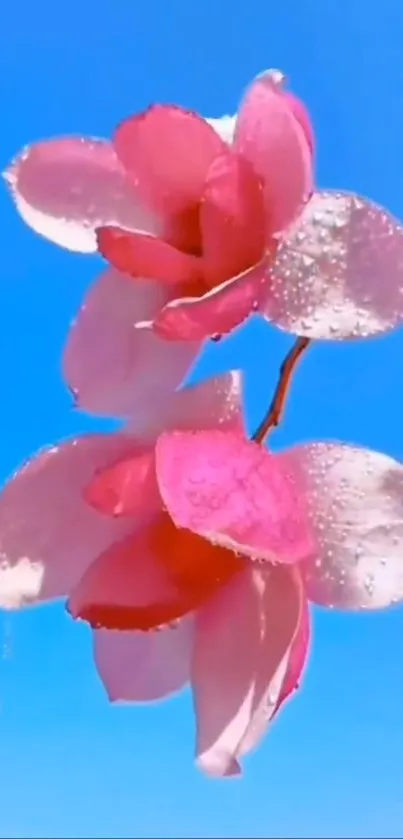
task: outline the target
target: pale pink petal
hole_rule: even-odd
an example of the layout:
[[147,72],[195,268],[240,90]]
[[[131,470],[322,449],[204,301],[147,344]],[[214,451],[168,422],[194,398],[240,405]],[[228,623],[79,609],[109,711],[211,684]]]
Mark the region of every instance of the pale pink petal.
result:
[[183,283],[194,283],[196,288],[202,284],[203,274],[203,264],[201,258],[180,251],[161,239],[152,236],[148,234],[133,233],[113,227],[105,227],[97,230],[97,238],[99,251],[114,268],[133,277],[141,277],[175,285]]
[[117,129],[114,140],[117,154],[135,185],[150,207],[164,217],[169,225],[172,220],[174,244],[190,251],[200,244],[198,217],[198,206],[208,169],[214,158],[226,150],[226,145],[215,130],[198,114],[170,105],[154,105],[144,113],[126,119]]
[[265,218],[262,187],[260,181],[247,161],[237,155],[228,153],[214,159],[208,172],[200,208],[200,221],[202,237],[205,277],[208,285],[213,286],[238,275],[257,263],[262,259],[265,245]]
[[97,248],[95,229],[104,225],[117,225],[128,229],[159,233],[160,223],[142,205],[113,148],[107,141],[87,138],[67,137],[43,142],[25,148],[5,172],[5,177],[19,212],[26,223],[39,234],[69,250],[83,252],[95,252]]
[[18,472],[6,486],[0,496],[0,607],[13,608],[66,595],[96,557],[112,543],[136,526],[136,518],[118,520],[102,516],[85,503],[81,493],[97,468],[106,467],[121,457],[129,456],[137,449],[134,441],[128,436],[99,434],[68,441],[41,452]]
[[165,432],[156,443],[156,464],[157,478],[163,501],[177,527],[185,528],[206,538],[212,542],[237,551],[252,558],[291,563],[308,556],[314,545],[303,499],[292,471],[275,456],[254,442],[246,440],[236,432],[215,430],[208,432]]
[[260,309],[268,294],[267,273],[264,266],[259,264],[235,278],[223,283],[201,297],[186,297],[170,300],[155,317],[153,326],[155,332],[167,340],[174,342],[178,340],[191,341],[202,340],[209,336],[226,334],[243,322],[252,313]]
[[297,96],[286,90],[284,90],[283,95],[292,111],[295,118],[296,118],[304,132],[311,154],[313,155],[315,151],[315,139],[314,130],[309,112],[304,104]]
[[166,414],[171,412],[171,401],[175,390],[182,382],[201,347],[201,342],[167,343],[149,329],[136,327],[135,322],[154,317],[170,296],[165,285],[139,279],[135,281],[113,269],[104,273],[90,291],[70,333],[64,357],[64,373],[80,407],[90,412],[108,416],[132,417],[140,432],[153,420],[163,428]]
[[192,671],[192,680],[198,728],[197,741],[197,754],[199,765],[208,773],[214,775],[232,775],[240,772],[238,760],[259,742],[266,732],[278,703],[287,670],[291,647],[299,626],[304,594],[299,579],[291,568],[271,566],[260,568],[250,566],[200,610],[196,618],[196,630]]
[[258,76],[247,91],[238,115],[235,135],[234,148],[252,164],[256,173],[263,180],[268,238],[283,230],[293,221],[312,192],[313,186],[313,165],[311,152],[304,129],[294,114],[294,108],[284,94],[273,73],[268,72]]
[[276,707],[276,714],[282,705],[301,685],[309,658],[310,649],[311,625],[309,605],[304,595],[304,600],[303,607],[301,611],[300,623],[292,644],[285,677]]
[[275,261],[267,268],[268,279],[267,296],[260,310],[262,314],[286,331],[316,339],[333,339],[360,338],[388,331],[399,325],[403,319],[403,226],[384,210],[372,202],[349,193],[320,192],[315,194],[304,210],[299,220],[280,244]]
[[172,626],[150,632],[98,630],[94,632],[94,656],[99,675],[112,702],[148,702],[165,698],[183,689],[189,681],[194,632],[193,618],[185,617]]
[[383,454],[341,444],[318,443],[298,447],[278,456],[280,462],[293,469],[307,500],[317,544],[316,551],[302,564],[308,597],[321,605],[355,610],[383,608],[403,600],[403,465]]

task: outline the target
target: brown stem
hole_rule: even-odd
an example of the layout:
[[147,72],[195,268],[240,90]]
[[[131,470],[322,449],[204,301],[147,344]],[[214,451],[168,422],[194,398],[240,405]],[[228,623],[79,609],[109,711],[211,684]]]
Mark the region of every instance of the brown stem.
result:
[[257,443],[262,444],[265,440],[270,431],[278,426],[281,420],[285,407],[294,371],[298,362],[311,343],[311,339],[304,337],[299,337],[290,351],[285,358],[280,367],[278,383],[271,403],[266,414],[252,438]]

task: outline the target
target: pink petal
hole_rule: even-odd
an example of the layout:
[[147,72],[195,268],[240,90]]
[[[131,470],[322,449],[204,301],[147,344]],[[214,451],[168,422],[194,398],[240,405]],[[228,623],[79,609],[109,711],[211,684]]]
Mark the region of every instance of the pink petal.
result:
[[201,609],[196,619],[196,631],[192,675],[193,688],[198,726],[197,751],[199,765],[208,773],[214,775],[231,775],[240,773],[238,759],[256,745],[266,732],[279,700],[295,635],[298,630],[303,600],[302,588],[297,575],[289,568],[272,566],[264,568],[249,567]]
[[258,265],[239,276],[220,285],[201,297],[189,297],[170,300],[155,317],[153,326],[156,333],[169,341],[183,340],[188,341],[202,340],[209,336],[226,334],[240,324],[252,313],[262,307],[262,301],[267,298],[267,272],[262,265]]
[[148,633],[99,630],[94,632],[94,656],[99,675],[112,702],[149,702],[165,698],[183,689],[190,678],[190,665],[193,646],[193,619],[188,617],[171,626]]
[[101,470],[97,470],[84,490],[85,501],[102,513],[114,516],[147,514],[149,509],[158,509],[160,505],[160,499],[155,472],[155,461],[154,450],[137,451],[133,456],[119,460],[115,463]]
[[403,319],[402,273],[403,269],[403,226],[384,210],[370,201],[348,193],[322,192],[314,195],[294,227],[280,245],[274,262],[268,269],[267,297],[260,309],[263,315],[287,331],[317,339],[340,339],[364,337],[388,331],[399,325]]
[[141,230],[156,233],[161,229],[158,221],[141,205],[136,191],[128,179],[111,145],[103,140],[69,137],[38,143],[23,150],[6,171],[5,176],[19,212],[26,223],[39,234],[69,250],[83,252],[95,252],[97,247],[94,229],[104,225],[116,225],[132,230]]
[[279,460],[295,471],[308,503],[317,545],[316,549],[303,565],[308,597],[315,602],[325,606],[356,610],[361,609],[380,609],[403,600],[403,565],[401,547],[403,536],[403,466],[386,455],[341,444],[318,443],[298,447],[278,456]]
[[314,545],[300,489],[291,470],[276,457],[255,443],[244,439],[236,432],[215,430],[208,432],[165,432],[156,443],[156,462],[157,478],[164,504],[176,525],[199,534],[212,542],[232,549],[252,558],[289,563],[296,562],[309,554]]
[[102,516],[86,504],[81,492],[97,468],[104,467],[120,458],[133,453],[137,446],[128,436],[99,434],[68,441],[43,451],[21,469],[6,486],[0,497],[0,607],[13,608],[66,595],[98,554],[114,541],[136,526],[136,520],[115,520]]
[[200,349],[200,343],[168,344],[147,328],[135,328],[136,321],[154,317],[169,297],[169,291],[161,284],[138,280],[134,282],[126,276],[111,270],[104,273],[91,290],[70,333],[64,359],[64,373],[80,407],[93,413],[134,418],[139,431],[147,428],[148,424],[163,427],[167,416],[171,413],[175,389],[181,384]]
[[202,235],[204,263],[207,283],[212,286],[238,275],[260,261],[263,255],[265,243],[265,220],[262,187],[257,177],[247,161],[233,154],[228,153],[216,158],[211,165],[207,177],[200,209],[200,220]]
[[113,545],[94,562],[82,577],[70,596],[68,608],[73,617],[85,620],[94,627],[115,630],[150,630],[168,624],[195,610],[221,588],[243,568],[243,561],[232,552],[221,548],[214,548],[198,536],[188,532],[177,530],[168,515],[162,513],[153,521],[120,542]]
[[203,277],[203,265],[200,258],[180,251],[162,240],[147,234],[133,233],[113,227],[104,227],[97,231],[98,250],[113,267],[134,277],[141,277],[176,285],[183,283],[195,283],[196,287],[201,284]]
[[136,186],[150,207],[164,217],[169,225],[173,222],[174,244],[190,251],[199,244],[198,206],[209,166],[217,155],[225,153],[226,145],[213,128],[198,115],[175,106],[155,105],[142,114],[127,119],[117,129],[114,142],[117,154]]
[[301,613],[299,626],[294,638],[290,651],[287,669],[281,692],[276,707],[276,714],[284,702],[300,687],[309,657],[310,648],[311,626],[309,606],[304,596],[303,606]]
[[312,157],[315,151],[315,139],[314,130],[308,110],[302,101],[292,93],[286,90],[283,91],[283,96],[286,100],[288,105],[292,111],[295,118],[296,118],[304,132]]
[[234,148],[252,164],[257,175],[263,180],[267,225],[266,230],[268,237],[285,229],[295,218],[312,191],[313,187],[313,165],[311,152],[304,129],[294,114],[295,109],[270,72],[257,77],[247,92],[238,115],[235,137]]
[[183,605],[180,592],[153,549],[152,526],[146,525],[120,542],[116,542],[92,563],[70,594],[68,609],[72,616],[87,621],[94,628],[102,628],[114,630],[149,630],[170,622],[185,614],[187,610]]

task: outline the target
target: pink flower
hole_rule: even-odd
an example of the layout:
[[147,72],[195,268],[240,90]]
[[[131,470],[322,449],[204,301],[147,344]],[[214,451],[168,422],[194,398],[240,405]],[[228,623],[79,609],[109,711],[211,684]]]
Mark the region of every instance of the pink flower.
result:
[[61,445],[38,456],[9,483],[0,500],[0,545],[3,561],[0,571],[0,605],[11,608],[67,594],[70,614],[88,621],[94,629],[95,661],[111,700],[146,701],[165,697],[191,683],[197,721],[197,758],[202,769],[214,775],[238,774],[240,760],[260,741],[283,702],[298,687],[307,658],[309,642],[308,601],[350,609],[382,608],[403,599],[403,577],[398,549],[403,526],[403,466],[384,455],[340,444],[320,443],[300,446],[277,455],[245,439],[239,430],[228,426],[222,430],[164,432],[153,447],[125,435],[95,435]]
[[[98,238],[102,253],[124,274],[90,293],[87,305],[93,310],[92,333],[102,334],[108,310],[120,310],[120,296],[130,300],[131,321],[126,323],[111,352],[123,354],[126,344],[135,345],[126,362],[141,376],[143,347],[159,336],[175,341],[192,342],[180,355],[193,360],[203,338],[228,332],[255,310],[288,332],[315,338],[338,339],[382,333],[400,324],[403,316],[401,281],[403,258],[403,230],[401,224],[375,203],[351,193],[320,190],[306,203],[313,188],[313,131],[307,111],[299,100],[284,90],[281,74],[272,70],[257,77],[247,91],[236,119],[204,120],[198,115],[173,106],[157,106],[120,124],[111,143],[95,139],[66,138],[39,143],[24,150],[5,174],[20,214],[34,230],[72,251],[95,252]],[[90,356],[66,361],[66,373],[83,406],[104,413],[103,397],[93,385],[89,394],[85,383],[95,362],[87,344],[88,327],[84,308],[73,333],[73,343]],[[139,276],[154,280],[137,287]],[[136,338],[131,337],[133,323],[137,323]],[[167,358],[174,352],[165,345]]]
[[[157,390],[149,382],[164,379],[170,392],[181,382],[207,336],[229,331],[266,301],[266,266],[277,246],[276,234],[295,218],[312,190],[313,164],[313,136],[310,121],[303,104],[282,89],[278,72],[261,75],[248,90],[236,119],[208,120],[178,107],[158,105],[121,123],[111,142],[81,138],[64,138],[42,142],[25,149],[6,171],[6,179],[21,215],[34,230],[68,249],[93,253],[98,245],[115,270],[107,272],[92,289],[72,332],[66,353],[65,375],[81,407],[96,413],[130,416],[137,407],[138,391],[132,384],[147,381],[151,402]],[[112,367],[117,369],[112,390],[108,385]]]

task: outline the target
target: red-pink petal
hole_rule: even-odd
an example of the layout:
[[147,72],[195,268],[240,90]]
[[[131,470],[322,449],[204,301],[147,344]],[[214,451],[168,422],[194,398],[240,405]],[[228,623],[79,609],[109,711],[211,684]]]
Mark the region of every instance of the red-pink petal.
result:
[[95,252],[97,248],[95,229],[101,226],[111,224],[134,230],[141,230],[156,233],[160,232],[160,225],[156,218],[142,206],[134,186],[129,180],[110,143],[102,140],[68,137],[42,142],[25,148],[5,172],[5,177],[19,212],[26,223],[39,234],[69,250],[84,252]]
[[153,326],[156,333],[168,341],[175,342],[179,340],[188,341],[202,340],[216,334],[226,334],[239,325],[252,313],[262,307],[262,301],[267,298],[267,271],[264,266],[258,265],[238,276],[216,287],[201,297],[187,297],[170,300],[155,317]]
[[183,283],[195,283],[196,287],[200,284],[203,278],[203,264],[200,258],[180,251],[161,239],[143,233],[133,233],[114,227],[105,227],[97,230],[97,238],[99,251],[114,268],[133,277],[140,277],[176,285]]
[[20,470],[5,487],[0,496],[0,607],[13,608],[66,595],[76,583],[94,559],[113,542],[135,527],[137,520],[116,520],[102,516],[85,503],[81,492],[96,470],[136,451],[136,444],[131,438],[121,435],[103,435],[99,434],[68,441],[40,453]]
[[372,202],[349,193],[319,192],[313,196],[295,225],[280,243],[275,260],[268,267],[267,296],[260,310],[265,317],[287,331],[315,339],[336,339],[360,338],[389,331],[403,322],[402,274],[403,270],[403,226],[383,209]]
[[115,543],[96,559],[81,578],[70,595],[68,603],[68,610],[73,617],[87,621],[92,627],[116,630],[148,630],[175,620],[186,613],[180,592],[154,550],[152,541],[153,525],[146,525],[123,540]]
[[236,155],[228,152],[214,160],[208,172],[200,208],[200,216],[205,274],[207,285],[213,286],[240,274],[260,261],[263,255],[265,243],[265,218],[262,187],[260,181],[247,161]]
[[99,675],[112,702],[149,702],[165,698],[182,690],[189,681],[194,632],[193,619],[188,617],[182,619],[174,625],[150,632],[138,632],[98,630],[94,632],[94,656]]
[[214,548],[200,537],[187,531],[179,531],[166,513],[161,513],[154,520],[122,541],[113,545],[93,563],[80,580],[70,596],[68,607],[72,616],[88,621],[93,627],[117,630],[150,630],[172,622],[195,610],[243,568],[244,561],[231,552],[219,547]]
[[302,564],[308,598],[321,605],[351,610],[384,608],[403,600],[403,565],[401,547],[403,536],[403,465],[384,454],[342,444],[317,443],[297,447],[277,457],[298,475],[298,479],[307,500],[316,541],[316,549]]
[[103,274],[90,291],[70,333],[64,359],[64,373],[80,407],[97,414],[126,417],[132,417],[139,432],[153,426],[164,427],[165,420],[171,413],[175,390],[182,382],[200,349],[200,342],[168,344],[149,329],[135,327],[136,322],[154,317],[169,298],[167,287],[150,281],[133,280],[111,269]]
[[212,542],[235,550],[249,557],[289,563],[295,562],[307,556],[313,548],[313,541],[300,488],[291,470],[274,455],[255,443],[244,439],[236,432],[215,430],[208,432],[167,432],[161,435],[156,444],[156,463],[157,479],[164,504],[176,525],[199,534]]
[[209,166],[216,156],[225,152],[226,146],[214,129],[197,114],[175,106],[155,105],[142,114],[129,118],[118,127],[114,140],[116,152],[135,185],[150,207],[163,216],[169,226],[174,221],[173,231],[176,246],[191,249],[199,245],[198,206]]
[[192,680],[198,728],[197,743],[197,755],[199,764],[207,773],[220,776],[238,774],[240,770],[238,760],[259,742],[266,732],[276,708],[284,682],[293,641],[299,626],[303,600],[302,588],[297,574],[291,569],[279,566],[261,568],[249,567],[199,611],[196,620],[196,630],[192,671]]
[[234,146],[235,150],[245,156],[263,182],[267,225],[266,230],[268,237],[283,230],[292,222],[313,190],[313,167],[312,156],[305,132],[294,113],[294,109],[271,73],[266,73],[257,77],[246,93],[237,118]]
[[160,500],[155,471],[155,456],[153,450],[146,449],[143,451],[139,450],[133,456],[121,459],[102,470],[97,469],[90,481],[84,489],[85,500],[98,511],[107,515],[118,516],[137,516],[145,514],[151,509],[158,509]]

